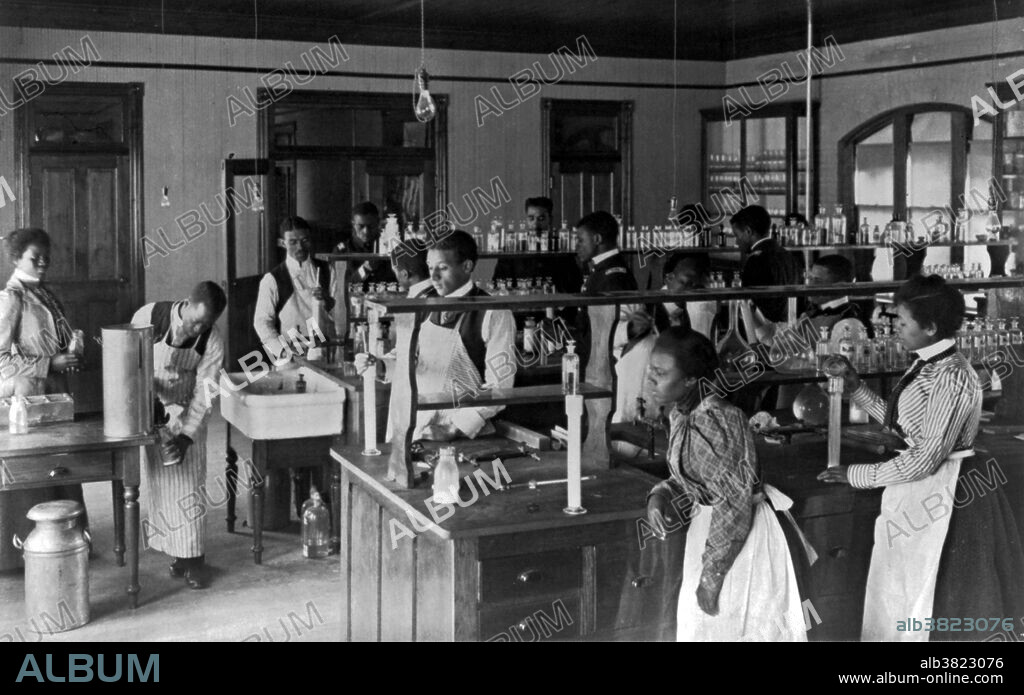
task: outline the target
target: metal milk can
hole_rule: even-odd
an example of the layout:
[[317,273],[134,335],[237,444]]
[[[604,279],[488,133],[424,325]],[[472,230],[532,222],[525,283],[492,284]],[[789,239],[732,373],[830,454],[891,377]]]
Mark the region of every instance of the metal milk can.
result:
[[91,540],[88,531],[79,527],[79,518],[84,512],[84,506],[77,501],[59,500],[34,505],[26,516],[37,524],[24,541],[14,535],[14,545],[24,553],[25,599],[27,618],[49,632],[62,632],[80,627],[89,622],[90,615],[88,581],[88,553]]

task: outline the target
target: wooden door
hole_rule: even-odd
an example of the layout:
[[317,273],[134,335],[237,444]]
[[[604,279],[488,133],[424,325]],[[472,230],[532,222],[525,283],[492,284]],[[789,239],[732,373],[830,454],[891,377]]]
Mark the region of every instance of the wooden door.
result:
[[86,336],[85,368],[69,379],[78,412],[102,411],[101,347],[97,341],[101,327],[129,321],[133,312],[130,262],[131,254],[128,156],[95,154],[58,155],[34,155],[30,158],[29,201],[28,225],[45,229],[53,241],[51,268],[47,281],[63,304],[72,327],[82,329]]

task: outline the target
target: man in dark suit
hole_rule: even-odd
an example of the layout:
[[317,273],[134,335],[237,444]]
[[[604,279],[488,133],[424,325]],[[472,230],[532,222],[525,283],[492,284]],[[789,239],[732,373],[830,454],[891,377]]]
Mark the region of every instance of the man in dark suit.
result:
[[[753,204],[742,209],[730,218],[731,229],[744,258],[740,276],[744,287],[772,286],[801,284],[801,269],[799,263],[792,253],[783,248],[770,236],[771,219],[766,209]],[[774,322],[784,321],[787,317],[787,301],[785,297],[754,299],[753,304],[767,320]]]
[[[335,250],[339,253],[361,253],[372,254],[377,252],[376,245],[381,235],[379,210],[373,203],[368,201],[357,204],[352,211],[351,227],[348,239],[338,243]],[[349,262],[345,282],[363,284],[365,291],[372,284],[382,282],[392,282],[397,281],[387,256],[383,256],[378,259]]]

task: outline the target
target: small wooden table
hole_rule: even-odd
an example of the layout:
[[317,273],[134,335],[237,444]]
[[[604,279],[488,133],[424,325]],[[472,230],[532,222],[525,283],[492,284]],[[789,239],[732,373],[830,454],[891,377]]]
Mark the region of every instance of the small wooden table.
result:
[[126,548],[129,569],[128,598],[131,609],[137,608],[140,589],[138,581],[140,520],[138,504],[142,448],[157,443],[158,439],[154,433],[125,438],[113,438],[103,435],[103,417],[92,417],[72,422],[47,424],[34,427],[25,435],[0,434],[0,491],[8,491],[110,480],[112,485],[115,537],[114,553],[118,566],[124,566]]

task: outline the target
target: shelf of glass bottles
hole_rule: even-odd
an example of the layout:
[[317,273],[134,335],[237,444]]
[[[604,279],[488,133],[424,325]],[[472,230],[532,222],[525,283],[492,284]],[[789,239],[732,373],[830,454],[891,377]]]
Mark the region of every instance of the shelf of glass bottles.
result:
[[[786,155],[785,150],[766,150],[761,152],[748,154],[745,166],[741,166],[741,158],[739,154],[731,153],[713,153],[709,155],[707,180],[709,189],[739,188],[741,179],[745,177],[747,181],[759,194],[770,195],[786,195],[788,191],[787,186]],[[798,187],[801,192],[805,189],[806,179],[803,154],[801,153],[798,163]],[[782,216],[786,213],[782,211],[778,216]]]
[[[858,336],[847,326],[837,345],[827,328],[822,331],[813,347],[809,346],[802,352],[786,352],[769,349],[769,358],[772,364],[787,365],[785,371],[766,374],[762,380],[772,381],[776,373],[784,382],[825,381],[827,377],[822,369],[826,359],[835,353],[846,357],[863,378],[877,378],[900,376],[910,365],[910,361],[895,330],[893,318],[883,318],[872,322],[874,337]],[[1000,318],[980,317],[967,321],[956,337],[957,348],[977,369],[1006,362],[1006,349],[1012,349],[1017,353],[1024,351],[1024,331],[1021,327],[1020,317]],[[754,358],[750,348],[744,343],[740,346],[732,345],[729,341],[735,341],[731,329],[716,343],[727,384],[741,377],[742,372],[748,373],[753,364],[741,364],[736,369],[736,361],[745,358],[750,361]]]
[[808,250],[842,247],[849,249],[874,249],[891,246],[897,246],[912,251],[918,251],[930,246],[958,247],[963,246],[1009,246],[1017,243],[1010,235],[1010,230],[996,218],[987,223],[984,232],[976,234],[972,241],[967,233],[970,214],[963,210],[952,228],[942,219],[930,227],[916,228],[912,220],[892,220],[882,228],[878,225],[870,226],[865,219],[856,230],[848,229],[842,205],[837,205],[830,215],[824,205],[820,207],[811,224],[787,224],[775,227],[773,233],[783,246]]
[[538,231],[531,228],[527,222],[513,223],[506,223],[500,218],[493,218],[486,233],[478,226],[474,226],[471,233],[481,254],[498,254],[505,253],[518,255],[531,253],[542,254],[560,253],[567,254],[573,253],[575,248],[575,235],[567,220],[563,220],[560,228],[556,230]]

